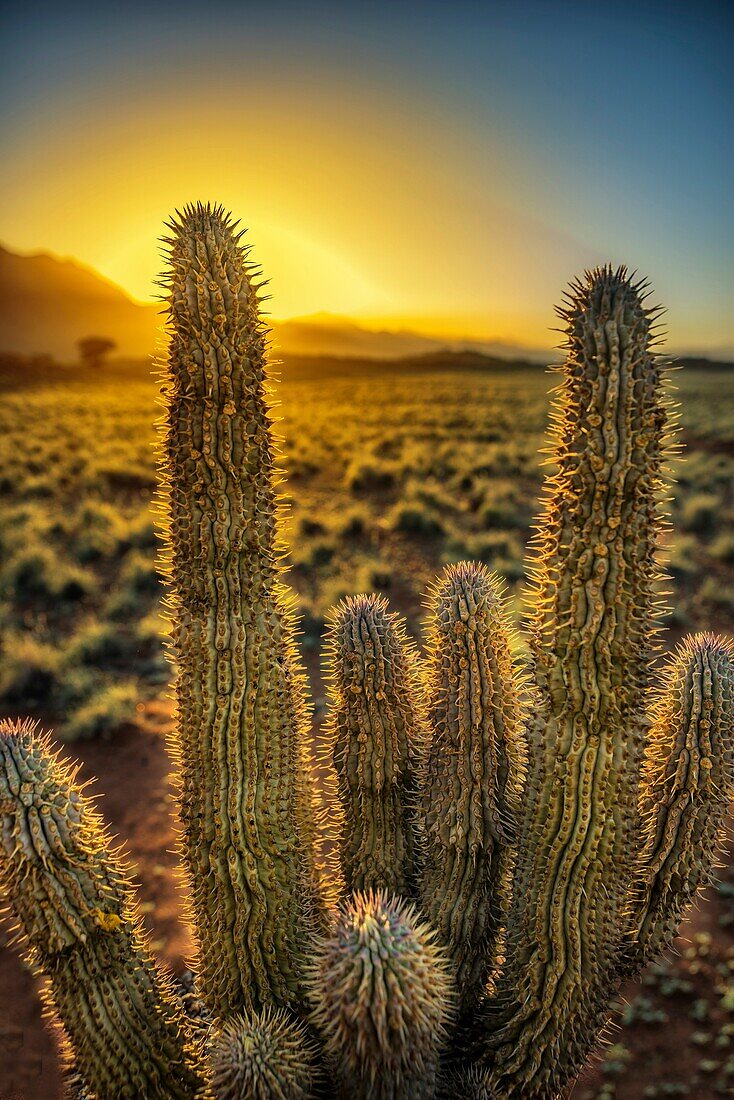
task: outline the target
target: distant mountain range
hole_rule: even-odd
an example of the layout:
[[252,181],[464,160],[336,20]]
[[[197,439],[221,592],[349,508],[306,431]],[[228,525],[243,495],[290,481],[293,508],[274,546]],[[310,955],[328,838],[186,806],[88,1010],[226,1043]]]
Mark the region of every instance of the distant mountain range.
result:
[[[42,253],[25,256],[0,246],[0,351],[28,355],[47,354],[65,364],[77,360],[76,341],[90,335],[110,337],[118,344],[115,355],[126,358],[147,358],[154,351],[161,332],[162,318],[159,305],[138,303],[114,283],[79,262]],[[340,360],[398,360],[449,353],[467,356],[478,355],[495,359],[545,364],[558,358],[554,351],[494,341],[429,337],[412,331],[371,330],[341,316],[321,313],[271,324],[275,355],[327,357]],[[689,358],[705,356],[729,362],[734,358],[734,348],[722,347],[706,353],[698,349],[678,350],[679,356]]]
[[[44,253],[24,256],[0,246],[0,352],[47,354],[63,362],[77,359],[76,340],[93,334],[115,339],[120,357],[143,357],[152,354],[163,322],[157,305],[134,302],[121,288],[92,269],[68,259],[59,259]],[[553,357],[551,351],[490,341],[442,340],[407,331],[373,331],[344,318],[322,313],[311,316],[271,324],[275,351],[284,355],[314,355],[341,358],[397,359],[424,355],[445,350],[477,352],[494,357],[546,363]]]

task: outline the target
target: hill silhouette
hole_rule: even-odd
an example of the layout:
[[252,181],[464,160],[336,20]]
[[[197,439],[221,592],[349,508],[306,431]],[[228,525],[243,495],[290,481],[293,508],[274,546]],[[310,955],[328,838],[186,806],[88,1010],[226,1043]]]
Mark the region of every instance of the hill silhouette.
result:
[[[116,342],[119,356],[135,358],[152,354],[162,323],[159,305],[136,302],[121,288],[92,269],[72,259],[60,259],[45,253],[25,256],[0,246],[0,351],[30,355],[47,354],[62,362],[77,359],[76,340],[89,335],[109,336]],[[271,323],[275,354],[325,356],[344,359],[401,359],[447,350],[477,352],[498,357],[546,362],[550,353],[500,342],[439,339],[408,331],[376,331],[360,326],[347,318],[321,313],[306,317]]]
[[48,354],[62,360],[76,357],[75,343],[80,338],[94,334],[112,337],[123,354],[146,355],[152,351],[159,322],[157,306],[145,306],[135,302],[120,288],[94,271],[72,260],[60,260],[46,254],[22,256],[0,246],[0,350],[29,354]]

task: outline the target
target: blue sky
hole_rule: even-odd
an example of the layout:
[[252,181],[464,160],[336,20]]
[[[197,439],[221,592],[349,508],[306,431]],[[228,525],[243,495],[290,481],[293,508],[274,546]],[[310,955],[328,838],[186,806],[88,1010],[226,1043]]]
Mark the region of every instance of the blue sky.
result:
[[273,277],[273,313],[280,315],[324,309],[383,322],[541,343],[564,283],[580,269],[602,261],[626,262],[648,275],[669,309],[671,344],[734,354],[734,217],[731,198],[734,163],[734,4],[511,3],[175,4],[156,4],[7,4],[3,7],[0,89],[3,104],[0,241],[23,251],[44,248],[89,262],[142,298],[155,272],[153,238],[165,210],[190,197],[222,198],[251,224],[258,255]]

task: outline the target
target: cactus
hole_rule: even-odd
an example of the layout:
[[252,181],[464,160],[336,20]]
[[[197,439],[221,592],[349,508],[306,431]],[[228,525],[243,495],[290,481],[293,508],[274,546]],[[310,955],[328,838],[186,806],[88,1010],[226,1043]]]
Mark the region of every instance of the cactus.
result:
[[370,596],[346,600],[334,612],[328,643],[331,690],[330,736],[328,740],[338,779],[343,818],[340,840],[341,866],[348,892],[381,889],[412,896],[420,842],[417,815],[418,781],[417,774],[426,739],[415,648],[408,641],[404,624],[388,612],[386,601]]
[[185,834],[184,853],[205,1001],[215,1015],[294,1003],[302,994],[303,952],[314,907],[314,868],[309,867],[309,792],[306,788],[309,722],[303,676],[294,649],[291,604],[281,582],[275,531],[274,451],[265,390],[265,334],[258,315],[257,292],[230,222],[218,209],[193,208],[170,224],[169,316],[171,335],[164,375],[167,398],[163,445],[164,505],[170,549],[170,585],[174,654],[180,668],[177,680],[178,730],[173,749],[179,765],[181,818]]
[[212,1036],[209,1058],[208,1095],[213,1100],[240,1100],[243,1096],[253,1100],[309,1100],[316,1078],[316,1047],[309,1039],[302,1024],[288,1015],[286,1010],[268,1008],[258,1015],[241,1014],[228,1019]]
[[453,985],[448,955],[436,942],[436,932],[419,917],[414,907],[381,891],[355,894],[339,913],[331,934],[315,947],[312,978],[312,995],[316,1007],[312,1017],[324,1040],[325,1055],[346,1097],[367,1096],[374,1100],[391,1100],[401,1096],[424,1100],[434,1095],[441,1048],[447,1038],[447,1024],[453,1009]]
[[168,978],[154,965],[147,948],[130,889],[127,868],[111,849],[98,815],[69,768],[62,763],[30,722],[0,722],[0,888],[16,919],[18,935],[25,944],[29,960],[46,980],[44,999],[63,1024],[67,1061],[84,1066],[84,1078],[95,1095],[134,1100],[142,1096],[163,1100],[185,1100],[198,1086],[194,1052]]
[[507,957],[495,995],[483,1011],[488,1029],[477,1042],[499,1095],[531,1097],[555,1094],[568,1073],[573,1075],[585,1061],[618,980],[620,930],[626,921],[639,835],[636,812],[644,733],[644,706],[656,629],[655,548],[662,519],[658,502],[667,420],[660,367],[651,351],[651,315],[642,302],[643,285],[633,286],[625,271],[605,268],[572,287],[569,303],[561,312],[567,326],[566,358],[556,399],[555,456],[558,471],[547,481],[547,498],[535,548],[535,582],[531,641],[536,702],[527,725],[529,764],[510,892]]
[[725,813],[734,775],[734,747],[731,736],[731,717],[734,706],[734,648],[728,642],[709,635],[697,635],[680,645],[661,675],[665,686],[651,706],[653,720],[643,760],[640,811],[644,841],[640,856],[639,895],[632,910],[632,956],[638,966],[670,945],[686,907],[710,881],[719,838],[718,824]]
[[430,654],[427,670],[427,689],[432,705],[431,720],[432,736],[422,787],[423,815],[427,836],[426,866],[421,887],[422,906],[451,951],[462,1010],[471,1010],[483,995],[493,958],[490,940],[498,931],[525,765],[520,702],[522,680],[514,666],[510,650],[512,632],[503,607],[499,582],[481,565],[462,563],[447,569],[434,590],[429,618]]
[[267,340],[247,253],[222,209],[197,204],[173,220],[167,290],[171,344],[164,370],[163,476],[178,711],[175,740],[182,853],[198,950],[198,995],[213,1019],[208,1043],[194,1043],[173,986],[149,959],[120,857],[110,852],[100,822],[70,775],[27,724],[0,727],[0,880],[32,961],[46,976],[48,1001],[64,1027],[68,1052],[92,1097],[293,1097],[329,1095],[368,1100],[452,1097],[537,1100],[561,1096],[599,1040],[610,998],[623,980],[670,943],[688,903],[710,879],[734,782],[734,648],[709,634],[685,641],[667,667],[655,672],[659,623],[656,547],[665,522],[660,503],[668,425],[663,364],[655,353],[655,314],[624,269],[599,268],[573,285],[563,311],[567,342],[553,430],[554,462],[534,550],[530,668],[520,674],[498,580],[483,567],[464,562],[445,571],[431,595],[425,662],[383,600],[360,595],[333,613],[328,643],[329,698],[328,745],[338,777],[339,822],[325,817],[341,861],[341,881],[329,877],[318,853],[309,710],[276,532],[274,446],[267,394]]

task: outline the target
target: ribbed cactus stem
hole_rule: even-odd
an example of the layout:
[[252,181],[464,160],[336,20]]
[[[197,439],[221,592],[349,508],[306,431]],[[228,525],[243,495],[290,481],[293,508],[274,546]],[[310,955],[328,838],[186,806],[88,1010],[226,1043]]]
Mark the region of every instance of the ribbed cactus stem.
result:
[[501,896],[506,889],[510,852],[525,765],[525,746],[521,727],[520,684],[511,653],[512,632],[503,604],[500,581],[483,566],[465,562],[448,567],[436,585],[430,605],[427,683],[432,734],[426,764],[422,796],[426,838],[426,864],[421,887],[422,907],[452,955],[462,1009],[470,1009],[482,995],[493,963]]
[[244,1014],[231,1017],[218,1029],[210,1040],[209,1075],[206,1094],[207,1100],[310,1100],[317,1072],[317,1051],[303,1024],[292,1017],[286,1010],[267,1008],[258,1014]]
[[435,932],[420,918],[412,905],[381,892],[359,893],[339,911],[332,933],[317,947],[312,973],[313,1019],[324,1040],[325,1052],[332,1065],[345,1100],[429,1100],[435,1093],[439,1054],[446,1040],[448,1024],[453,1013],[455,997],[448,958],[436,942]]
[[411,896],[414,889],[418,838],[416,825],[418,769],[425,742],[425,726],[415,647],[408,641],[403,622],[389,611],[385,600],[376,596],[359,596],[345,600],[333,613],[327,645],[331,704],[329,729],[342,812],[339,851],[347,892],[380,889]]
[[652,313],[644,305],[642,285],[633,285],[624,269],[601,268],[572,287],[568,306],[560,311],[567,324],[567,354],[556,404],[555,453],[557,471],[549,480],[537,552],[533,650],[538,703],[529,723],[529,767],[518,833],[518,858],[513,878],[506,965],[488,1027],[495,1031],[486,1038],[493,1085],[501,1096],[527,1099],[555,1095],[583,1064],[597,1036],[609,996],[615,987],[621,928],[626,917],[636,843],[637,791],[644,730],[642,700],[655,638],[655,550],[661,524],[657,499],[666,423],[660,368],[653,353]]
[[124,864],[112,850],[100,819],[70,770],[50,749],[31,723],[0,722],[0,887],[16,921],[18,932],[30,962],[45,978],[44,996],[64,1027],[65,1056],[76,1065],[90,1091],[98,1098],[190,1100],[200,1085],[180,1010],[167,979],[154,965],[147,949]]
[[178,734],[174,746],[180,770],[180,811],[194,922],[200,950],[201,987],[211,1012],[222,1017],[245,1008],[289,1004],[298,999],[307,928],[314,903],[307,759],[307,719],[304,680],[295,656],[292,615],[282,585],[275,536],[276,501],[273,482],[273,445],[266,393],[265,331],[259,318],[257,295],[244,253],[228,217],[219,208],[189,207],[172,224],[168,299],[170,343],[164,391],[166,406],[163,466],[171,557],[172,642],[177,665]]
[[633,958],[638,966],[668,947],[677,933],[679,921],[698,891],[710,883],[716,856],[723,837],[723,823],[734,792],[734,647],[726,641],[704,633],[685,640],[662,671],[660,692],[652,711],[652,725],[644,757],[639,808],[647,841],[642,852],[640,894],[633,909]]

